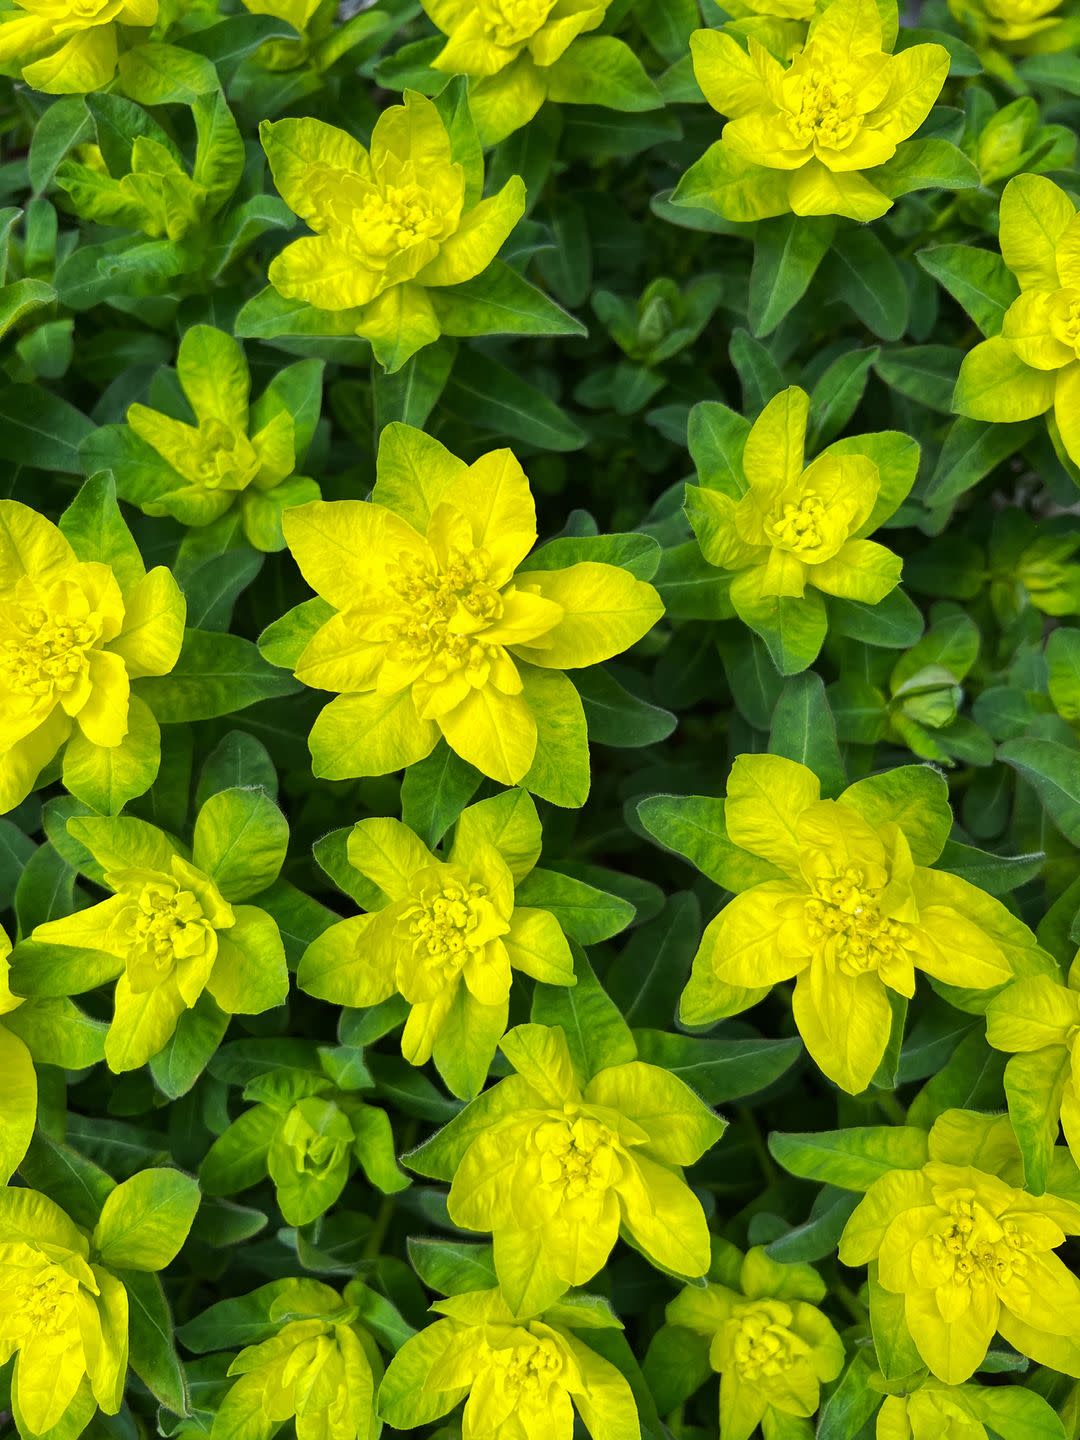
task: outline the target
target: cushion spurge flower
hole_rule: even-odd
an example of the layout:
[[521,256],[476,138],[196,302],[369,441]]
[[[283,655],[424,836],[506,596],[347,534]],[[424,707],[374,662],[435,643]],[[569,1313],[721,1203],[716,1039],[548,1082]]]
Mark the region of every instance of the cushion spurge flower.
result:
[[721,1284],[711,1280],[704,1288],[687,1287],[666,1308],[667,1325],[690,1331],[708,1341],[710,1367],[720,1375],[720,1440],[748,1440],[760,1424],[768,1436],[784,1417],[806,1420],[819,1408],[821,1387],[838,1377],[845,1361],[844,1345],[832,1324],[817,1307],[826,1295],[824,1281],[808,1264],[781,1264],[770,1259],[764,1250],[756,1246],[744,1256],[721,1242],[710,1275],[720,1272]]
[[600,663],[637,642],[663,613],[654,587],[611,564],[584,561],[554,570],[522,564],[537,539],[535,507],[525,473],[509,450],[491,452],[468,466],[419,430],[397,423],[383,429],[372,501],[317,502],[287,511],[283,520],[287,544],[307,581],[325,602],[311,617],[325,620],[307,640],[297,623],[291,654],[266,644],[274,632],[293,625],[289,616],[263,636],[264,653],[292,666],[303,683],[340,694],[320,713],[309,738],[315,773],[325,779],[387,774],[427,757],[442,736],[457,754],[503,785],[524,784],[545,743],[545,714],[557,704],[565,717],[579,711],[580,700],[562,671]]
[[142,573],[141,561],[135,570],[82,559],[61,529],[28,507],[11,499],[0,501],[0,812],[12,809],[30,793],[44,769],[71,738],[66,764],[90,762],[99,751],[117,751],[137,721],[157,732],[153,718],[131,690],[133,679],[168,673],[176,663],[183,637],[186,604],[175,580],[164,566]]
[[[78,952],[75,965],[61,968],[73,994],[116,979],[114,1013],[105,1042],[105,1057],[111,1069],[120,1072],[140,1067],[166,1045],[184,1012],[198,1004],[205,990],[225,1014],[255,1014],[283,1003],[289,985],[282,941],[274,919],[256,906],[232,903],[251,893],[240,867],[222,865],[222,843],[238,847],[264,827],[250,805],[232,803],[243,791],[231,790],[211,797],[200,811],[191,854],[159,828],[132,817],[70,819],[69,832],[92,856],[93,877],[114,893],[109,898],[72,915],[38,925],[20,955],[29,986],[33,986],[35,945],[60,946]],[[265,857],[274,852],[274,840],[263,839]],[[229,825],[230,811],[239,812],[238,824]],[[275,871],[256,889],[276,878]]]
[[804,457],[810,398],[800,387],[791,387],[774,396],[755,421],[747,431],[736,466],[709,476],[707,485],[686,487],[686,510],[707,561],[731,574],[730,600],[738,616],[769,640],[778,625],[778,601],[793,602],[806,641],[797,647],[788,639],[775,656],[786,673],[813,661],[828,627],[822,594],[876,605],[898,585],[902,567],[900,557],[866,536],[892,514],[906,494],[917,469],[918,447],[895,431],[845,439],[831,445],[808,464]]
[[117,30],[119,26],[148,27],[156,23],[159,0],[14,0],[18,8],[7,10],[0,19],[0,67],[9,73],[13,67],[30,87],[51,94],[80,94],[100,89],[111,81],[116,71],[118,53]]
[[178,350],[176,374],[191,409],[194,425],[137,402],[127,409],[127,426],[102,427],[81,446],[80,456],[87,471],[112,470],[120,496],[152,516],[169,515],[187,526],[204,527],[233,512],[251,544],[262,551],[283,548],[280,515],[287,506],[319,498],[317,482],[293,474],[299,445],[306,443],[317,417],[292,413],[288,407],[290,392],[306,374],[320,374],[319,361],[305,361],[282,372],[253,406],[250,402],[250,371],[244,354],[236,339],[212,326],[198,325],[186,330]]
[[493,1233],[495,1266],[503,1296],[516,1315],[533,1314],[548,1307],[571,1286],[583,1285],[601,1270],[622,1228],[646,1256],[669,1271],[694,1279],[706,1273],[710,1256],[709,1235],[702,1206],[683,1178],[683,1167],[694,1164],[721,1136],[726,1126],[683,1081],[658,1067],[636,1061],[604,1068],[587,1079],[577,1072],[562,1028],[531,1024],[510,1030],[499,1044],[516,1073],[485,1092],[432,1139],[406,1158],[412,1168],[452,1182],[447,1204],[451,1220],[462,1228]]
[[1005,313],[1000,333],[981,342],[964,357],[952,404],[959,413],[980,420],[1014,422],[1046,414],[1052,437],[1074,463],[1080,466],[1080,213],[1066,192],[1044,176],[1025,174],[1011,180],[1001,196],[999,238],[1002,257],[1017,281],[1021,292]]
[[640,1430],[634,1397],[626,1378],[571,1331],[574,1310],[564,1306],[558,1317],[516,1318],[498,1289],[452,1295],[430,1307],[442,1318],[405,1342],[391,1362],[379,1391],[379,1415],[398,1430],[409,1431],[443,1418],[463,1400],[462,1435],[490,1440],[573,1440],[576,1408],[592,1440],[638,1440]]
[[806,41],[787,67],[751,35],[748,53],[730,33],[702,29],[691,37],[695,76],[714,109],[730,117],[719,139],[683,177],[673,196],[674,203],[715,209],[732,221],[749,221],[791,212],[800,215],[840,215],[865,222],[882,216],[893,202],[874,182],[874,174],[922,124],[942,89],[950,64],[947,49],[934,43],[916,44],[894,56],[884,50],[881,15],[874,0],[835,0],[812,18]]
[[16,1356],[10,1391],[18,1430],[26,1438],[48,1434],[63,1418],[72,1426],[61,1433],[79,1435],[98,1406],[109,1415],[119,1411],[126,1376],[128,1347],[128,1297],[122,1282],[93,1260],[87,1236],[50,1198],[26,1188],[0,1189],[0,1365]]
[[[895,1169],[875,1179],[848,1220],[839,1245],[840,1262],[852,1266],[876,1262],[877,1281],[884,1290],[903,1297],[905,1322],[921,1358],[935,1377],[949,1385],[961,1385],[981,1365],[995,1332],[1028,1358],[1075,1377],[1080,1375],[1080,1282],[1054,1252],[1071,1235],[1080,1234],[1080,1206],[1056,1195],[1031,1196],[1015,1184],[1016,1150],[1007,1119],[946,1110],[929,1133],[927,1161],[918,1169]],[[979,1168],[999,1161],[1004,1175]]]
[[[752,1003],[776,983],[794,979],[793,1014],[802,1038],[817,1066],[843,1089],[856,1094],[869,1084],[887,1047],[893,1021],[888,992],[912,997],[917,969],[946,984],[978,991],[1001,988],[1022,965],[1037,970],[1045,961],[1030,931],[1002,905],[959,876],[927,868],[939,854],[951,819],[944,794],[936,798],[915,781],[919,766],[854,783],[835,800],[821,800],[818,778],[806,767],[777,755],[738,756],[729,778],[724,820],[730,842],[766,862],[775,875],[738,893],[706,928],[679,1011],[685,1024],[701,1025]],[[944,824],[932,817],[935,806],[942,807]]]
[[[448,74],[462,74],[470,77],[470,107],[484,143],[491,146],[531,120],[553,88],[557,99],[564,99],[563,88],[567,88],[572,99],[572,77],[563,83],[560,62],[570,52],[583,53],[576,40],[601,25],[612,0],[422,0],[428,16],[449,38],[432,62],[433,68]],[[619,45],[608,37],[601,44]]]
[[450,1090],[469,1099],[483,1087],[498,1041],[506,1029],[512,972],[515,968],[546,984],[575,984],[570,947],[555,917],[545,910],[515,905],[514,888],[531,871],[540,853],[541,828],[532,799],[522,791],[508,791],[466,809],[457,822],[454,841],[445,859],[437,858],[407,826],[393,819],[371,818],[356,823],[348,839],[349,862],[386,897],[383,907],[331,926],[307,948],[297,973],[297,984],[311,995],[349,1007],[368,1007],[399,993],[411,1006],[401,1042],[403,1056],[418,1066],[433,1058]]
[[513,175],[496,195],[483,199],[464,166],[453,158],[451,137],[434,103],[408,90],[403,104],[382,110],[367,149],[341,129],[311,118],[263,122],[260,133],[278,191],[287,204],[316,233],[289,244],[270,264],[269,281],[282,297],[333,312],[349,312],[356,333],[370,340],[381,363],[395,367],[441,334],[429,288],[457,285],[485,271],[525,210],[525,190],[521,178]]

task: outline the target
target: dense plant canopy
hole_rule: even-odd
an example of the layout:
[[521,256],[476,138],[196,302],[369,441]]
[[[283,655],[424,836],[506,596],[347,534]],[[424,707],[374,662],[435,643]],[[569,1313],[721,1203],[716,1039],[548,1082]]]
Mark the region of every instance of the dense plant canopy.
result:
[[1080,1402],[1080,4],[1069,0],[834,0],[0,0],[0,1432],[29,1440],[376,1440],[382,1430],[462,1440],[1078,1440]]

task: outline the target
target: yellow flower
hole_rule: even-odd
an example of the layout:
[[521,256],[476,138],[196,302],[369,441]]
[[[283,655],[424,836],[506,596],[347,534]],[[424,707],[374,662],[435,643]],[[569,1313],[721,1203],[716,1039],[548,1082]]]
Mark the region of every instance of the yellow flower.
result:
[[865,173],[888,162],[926,118],[948,75],[949,53],[938,44],[917,44],[893,56],[883,49],[882,23],[875,0],[835,0],[811,20],[806,43],[786,68],[752,35],[746,51],[730,33],[699,30],[691,38],[695,75],[710,105],[729,118],[721,138],[684,177],[674,195],[674,202],[698,206],[708,201],[731,221],[749,221],[793,211],[796,215],[840,215],[867,222],[884,214],[893,202]]
[[771,1260],[762,1248],[756,1247],[740,1258],[735,1251],[725,1268],[731,1271],[729,1284],[708,1283],[704,1288],[687,1287],[666,1307],[667,1324],[692,1331],[708,1340],[710,1367],[720,1375],[720,1440],[746,1440],[763,1423],[771,1426],[773,1413],[806,1419],[818,1412],[821,1386],[837,1378],[845,1361],[844,1345],[832,1324],[817,1307],[825,1295],[825,1284],[809,1265],[783,1265]]
[[374,128],[369,151],[344,131],[309,117],[262,123],[260,133],[277,189],[290,207],[316,234],[289,244],[271,263],[268,280],[281,296],[331,312],[350,311],[356,333],[370,339],[378,354],[393,354],[395,365],[442,333],[428,288],[457,285],[480,274],[491,262],[525,210],[525,188],[519,176],[511,177],[497,194],[482,200],[476,181],[454,157],[451,138],[435,104],[422,96],[407,90],[404,104],[383,110]]
[[108,84],[115,74],[118,54],[117,26],[150,27],[158,16],[158,0],[14,0],[20,9],[7,11],[0,26],[0,66],[14,68],[29,86],[49,94],[80,94],[97,90]]
[[128,1340],[128,1303],[124,1285],[100,1265],[91,1262],[88,1238],[51,1199],[30,1189],[6,1188],[0,1191],[0,1365],[17,1356],[12,1381],[12,1400],[17,1428],[25,1438],[45,1434],[65,1416],[82,1423],[68,1433],[79,1434],[98,1406],[109,1415],[119,1410],[126,1375]]
[[[1071,1235],[1080,1234],[1080,1206],[1054,1195],[1030,1196],[1011,1181],[1017,1169],[1016,1148],[1006,1119],[947,1110],[929,1134],[929,1160],[918,1170],[893,1170],[874,1181],[847,1222],[838,1250],[842,1264],[853,1266],[876,1261],[877,1280],[884,1290],[904,1297],[904,1318],[918,1352],[935,1378],[954,1386],[968,1379],[981,1364],[995,1333],[1037,1363],[1080,1378],[1080,1282],[1053,1252]],[[989,1165],[1009,1178],[979,1167]]]
[[431,63],[437,71],[470,76],[470,105],[484,144],[493,145],[529,121],[544,103],[559,61],[573,48],[578,37],[601,26],[612,0],[421,0],[429,17],[448,37],[447,43]]
[[902,561],[884,546],[863,537],[883,517],[882,506],[896,507],[903,495],[882,495],[882,476],[871,446],[882,437],[868,437],[867,453],[859,453],[856,440],[839,441],[806,466],[804,450],[810,399],[800,387],[790,387],[774,397],[760,414],[747,435],[741,458],[742,477],[732,493],[693,485],[687,488],[687,510],[708,562],[735,574],[730,595],[737,612],[754,614],[764,597],[803,597],[808,586],[828,594],[876,605],[899,583]]
[[[246,538],[259,550],[283,548],[280,518],[285,507],[319,498],[319,486],[312,480],[291,476],[296,462],[297,437],[294,416],[271,388],[251,407],[249,367],[239,343],[225,332],[201,324],[186,330],[177,354],[177,378],[196,418],[194,426],[139,403],[129,406],[126,422],[138,440],[112,426],[96,434],[83,449],[84,464],[113,470],[120,495],[153,516],[169,515],[191,527],[207,526],[233,510],[239,511]],[[308,368],[318,369],[318,362],[302,362]]]
[[349,862],[386,897],[383,907],[331,926],[307,948],[297,973],[298,986],[319,998],[350,1007],[368,1007],[399,993],[411,1006],[402,1038],[402,1053],[411,1064],[424,1065],[431,1057],[453,1093],[469,1099],[482,1088],[499,1039],[506,1029],[513,968],[547,984],[574,985],[573,956],[557,920],[545,910],[515,905],[514,888],[532,869],[540,853],[541,825],[529,795],[511,791],[466,809],[457,822],[454,842],[445,860],[435,857],[407,826],[395,820],[374,818],[357,822],[348,839]]
[[754,1002],[773,985],[794,978],[793,1013],[802,1038],[818,1067],[840,1087],[854,1094],[868,1086],[885,1051],[893,1023],[889,992],[911,998],[917,969],[952,986],[981,990],[998,988],[1014,976],[1013,966],[1042,964],[1032,933],[998,902],[958,876],[926,868],[939,853],[951,822],[946,799],[930,798],[916,777],[934,774],[917,766],[854,784],[836,800],[820,800],[818,778],[804,766],[776,755],[740,755],[730,775],[724,815],[730,842],[766,862],[775,876],[738,893],[706,929],[679,1011],[685,1024],[701,1025]]
[[286,1421],[295,1420],[297,1435],[307,1440],[375,1440],[379,1429],[374,1410],[375,1391],[382,1368],[377,1346],[362,1325],[356,1323],[357,1306],[348,1302],[351,1287],[347,1287],[345,1301],[329,1287],[313,1280],[277,1282],[278,1292],[269,1311],[269,1320],[291,1317],[277,1332],[259,1343],[245,1346],[229,1367],[228,1377],[237,1377],[216,1412],[210,1434],[212,1440],[234,1440],[241,1434],[249,1440],[269,1440]]
[[[1080,39],[1080,29],[1075,14],[1061,14],[1062,0],[949,0],[949,9],[953,16],[968,28],[981,51],[996,46],[1019,55],[1053,53],[1068,49]],[[984,63],[990,70],[1001,71],[1003,67],[995,63],[992,53],[983,55]]]
[[638,1440],[639,1424],[632,1390],[622,1374],[568,1330],[574,1315],[568,1307],[560,1313],[563,1325],[548,1317],[517,1320],[499,1290],[457,1294],[430,1307],[444,1317],[404,1343],[390,1364],[379,1391],[379,1414],[397,1430],[412,1430],[443,1418],[465,1398],[461,1434],[493,1440],[572,1440],[576,1407],[593,1440]]
[[296,678],[311,686],[340,693],[317,718],[309,740],[316,775],[330,779],[390,773],[427,757],[442,735],[456,753],[501,784],[525,782],[538,752],[538,723],[554,703],[572,715],[580,703],[570,681],[556,672],[597,664],[635,644],[663,613],[656,590],[615,565],[586,561],[553,570],[521,567],[537,537],[535,508],[525,473],[509,450],[494,451],[467,466],[422,432],[395,423],[383,429],[373,501],[318,502],[288,510],[282,520],[287,543],[308,584],[329,604],[318,612],[327,618],[294,658]]
[[81,988],[90,988],[116,978],[114,1013],[105,1041],[105,1059],[115,1073],[140,1067],[166,1045],[184,1012],[196,1005],[205,990],[225,1013],[259,1013],[282,1003],[289,987],[284,952],[275,921],[256,906],[230,904],[209,874],[215,850],[208,827],[197,825],[193,861],[163,831],[136,818],[86,818],[70,820],[68,829],[91,854],[112,897],[70,916],[36,926],[32,943],[76,948],[86,955]]
[[987,1039],[990,1045],[1013,1055],[1005,1070],[1005,1088],[1014,1127],[1025,1155],[1025,1177],[1028,1188],[1037,1191],[1043,1189],[1057,1136],[1059,1119],[1070,1150],[1080,1165],[1080,992],[1075,987],[1080,974],[1074,966],[1068,987],[1048,976],[1033,976],[1017,980],[993,999],[987,1009]]
[[408,1161],[415,1168],[453,1177],[447,1204],[451,1220],[461,1228],[493,1232],[495,1265],[502,1293],[515,1315],[534,1314],[546,1308],[571,1286],[584,1284],[602,1269],[623,1226],[642,1253],[666,1269],[690,1278],[705,1274],[709,1264],[709,1235],[702,1206],[683,1178],[682,1167],[692,1165],[720,1138],[725,1124],[680,1080],[658,1067],[635,1061],[602,1069],[585,1082],[576,1072],[562,1029],[523,1024],[505,1035],[499,1045],[517,1073],[486,1092]]
[[877,1417],[876,1440],[990,1440],[999,1435],[1008,1435],[1017,1439],[1037,1436],[1058,1437],[1064,1434],[1062,1422],[1041,1395],[1019,1384],[1006,1386],[962,1385],[948,1386],[927,1378],[918,1388],[902,1394],[887,1394]]
[[110,564],[81,561],[61,530],[28,507],[12,500],[0,500],[0,812],[12,809],[29,794],[41,773],[76,729],[85,746],[114,750],[128,736],[132,679],[168,673],[176,662],[183,636],[185,603],[174,578],[161,566],[122,586]]
[[1000,334],[984,340],[965,356],[957,381],[952,407],[959,413],[977,419],[1012,423],[1046,414],[1052,437],[1074,463],[1080,465],[1080,213],[1066,192],[1044,176],[1025,174],[1010,180],[1001,198],[999,238],[1002,257],[1022,291],[1006,312]]

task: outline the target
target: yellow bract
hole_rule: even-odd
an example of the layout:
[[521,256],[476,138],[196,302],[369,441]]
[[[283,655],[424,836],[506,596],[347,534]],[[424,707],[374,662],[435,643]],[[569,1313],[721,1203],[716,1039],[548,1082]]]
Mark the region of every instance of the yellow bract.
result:
[[710,1340],[710,1364],[720,1376],[720,1440],[746,1440],[773,1410],[790,1417],[811,1418],[819,1408],[821,1386],[835,1379],[843,1368],[845,1353],[839,1334],[817,1306],[826,1293],[823,1281],[808,1265],[779,1265],[757,1247],[747,1253],[731,1285],[712,1283],[703,1288],[688,1287],[666,1307],[667,1324],[694,1331]]
[[0,501],[0,811],[8,811],[23,800],[76,727],[89,744],[114,750],[128,734],[131,681],[142,676],[166,674],[176,662],[183,636],[185,604],[178,586],[165,567],[156,568],[123,590],[111,566],[101,563],[80,561],[70,543],[55,525],[25,505],[7,499]]
[[135,818],[91,818],[71,821],[80,841],[98,860],[113,897],[70,916],[36,926],[32,941],[95,952],[101,969],[96,983],[116,977],[114,1013],[105,1042],[105,1059],[116,1073],[140,1067],[166,1045],[183,1013],[207,991],[226,1013],[256,1013],[283,1001],[288,986],[283,953],[274,922],[254,907],[227,903],[210,877],[180,853],[164,832]]
[[51,94],[81,94],[102,88],[114,77],[118,57],[117,30],[118,25],[147,27],[156,23],[159,0],[14,0],[20,9],[6,12],[0,25],[0,67],[13,67],[30,87]]
[[1070,1235],[1080,1234],[1080,1206],[1051,1194],[1033,1198],[1008,1180],[975,1165],[976,1158],[1012,1172],[1015,1149],[1007,1119],[949,1111],[937,1121],[929,1137],[929,1161],[920,1170],[895,1170],[874,1181],[848,1221],[839,1245],[839,1260],[848,1266],[877,1261],[877,1280],[886,1291],[903,1296],[906,1323],[921,1357],[935,1377],[951,1385],[963,1383],[980,1366],[995,1332],[1035,1362],[1080,1377],[1080,1282],[1053,1252]]
[[369,1007],[399,993],[411,1006],[402,1038],[402,1053],[411,1064],[422,1065],[433,1057],[451,1091],[468,1099],[482,1088],[498,1042],[506,1027],[513,968],[549,985],[575,984],[570,948],[556,919],[547,911],[515,905],[514,887],[532,868],[540,850],[540,826],[532,799],[518,791],[467,808],[459,819],[452,848],[445,860],[436,858],[405,824],[391,819],[363,819],[352,830],[348,844],[349,863],[379,889],[386,901],[383,908],[331,926],[307,948],[298,971],[298,985],[320,998],[351,1007]]
[[548,71],[570,48],[577,37],[600,26],[612,0],[423,0],[424,8],[432,20],[449,38],[432,63],[435,69],[447,73],[471,76],[470,105],[484,143],[492,146],[533,117],[548,93]]
[[587,1423],[592,1440],[636,1440],[639,1428],[633,1393],[622,1374],[564,1327],[543,1316],[517,1320],[498,1290],[457,1294],[432,1306],[443,1317],[403,1345],[389,1367],[378,1396],[381,1415],[397,1429],[409,1430],[447,1415],[465,1397],[461,1434],[493,1440],[571,1440],[575,1426],[575,1406]]
[[495,780],[512,786],[526,778],[537,750],[536,670],[559,671],[596,664],[630,647],[650,629],[664,609],[654,588],[613,565],[585,561],[555,570],[518,569],[537,539],[535,508],[525,473],[509,450],[492,452],[467,466],[421,432],[396,424],[384,429],[373,501],[318,502],[286,511],[283,523],[287,543],[308,583],[335,611],[299,654],[295,675],[307,685],[340,693],[315,722],[310,741],[316,775],[332,778],[389,773],[426,757],[442,735],[455,752]]
[[987,1010],[987,1040],[991,1046],[1016,1056],[1006,1069],[1006,1088],[1028,1096],[1051,1128],[1050,1141],[1056,1136],[1058,1116],[1071,1153],[1080,1165],[1080,991],[1073,987],[1080,975],[1074,967],[1068,988],[1049,976],[1033,976],[1018,980],[993,999]]
[[434,103],[408,90],[403,105],[385,108],[374,127],[369,151],[344,131],[310,118],[264,122],[260,131],[275,183],[284,200],[316,234],[291,243],[271,263],[268,279],[281,296],[329,311],[356,311],[355,332],[377,343],[407,332],[413,350],[437,338],[441,330],[426,288],[456,285],[477,276],[489,265],[525,210],[525,191],[520,177],[512,177],[495,196],[484,199],[470,192],[463,166],[453,159],[450,136]]
[[243,1349],[228,1369],[229,1377],[238,1377],[216,1413],[211,1433],[212,1440],[233,1440],[238,1435],[271,1436],[284,1422],[295,1419],[297,1434],[315,1440],[368,1440],[378,1432],[373,1405],[377,1374],[382,1367],[376,1346],[361,1328],[349,1323],[356,1310],[345,1310],[335,1293],[316,1282],[295,1282],[298,1291],[327,1292],[329,1305],[342,1312],[340,1318],[301,1318],[288,1323],[272,1338]]
[[826,593],[875,605],[898,585],[903,562],[885,547],[861,536],[880,496],[881,478],[877,462],[868,454],[852,453],[850,449],[826,451],[807,466],[803,457],[810,402],[805,390],[792,386],[772,399],[754,424],[746,440],[741,462],[747,488],[739,499],[718,490],[696,487],[688,491],[688,511],[707,561],[735,574],[730,593],[737,611],[752,610],[765,596],[802,597],[808,585]]
[[680,1006],[683,1021],[698,1026],[731,1011],[731,992],[742,991],[748,1004],[776,983],[796,979],[792,1002],[795,1021],[809,1052],[821,1070],[843,1089],[856,1094],[869,1084],[887,1047],[893,1021],[888,991],[907,998],[914,994],[916,969],[950,985],[980,990],[999,987],[1012,978],[1009,954],[1015,946],[1035,948],[1033,936],[1002,905],[961,878],[914,863],[911,844],[920,820],[896,805],[894,818],[865,800],[861,781],[835,800],[820,800],[818,778],[807,768],[777,755],[744,755],[737,758],[729,779],[725,813],[729,840],[775,867],[777,877],[755,885],[733,898],[707,928]]
[[1009,71],[992,54],[992,46],[1020,55],[1053,53],[1068,49],[1076,43],[1079,34],[1075,14],[1061,14],[1062,0],[949,0],[949,10],[972,32],[975,43],[982,49],[983,63],[989,71]]
[[69,1410],[83,1421],[73,1435],[83,1429],[97,1406],[111,1415],[120,1409],[127,1364],[128,1338],[128,1303],[124,1284],[100,1266],[90,1263],[87,1237],[51,1199],[30,1189],[6,1188],[0,1191],[0,1365],[17,1356],[12,1382],[12,1399],[20,1434],[39,1435],[51,1430]]
[[493,1232],[496,1269],[503,1295],[516,1315],[544,1310],[570,1286],[584,1284],[601,1270],[623,1226],[648,1258],[679,1275],[703,1276],[709,1265],[709,1234],[701,1205],[682,1177],[682,1167],[695,1163],[723,1132],[723,1124],[680,1080],[657,1067],[635,1061],[602,1069],[584,1084],[578,1079],[562,1029],[526,1024],[505,1035],[500,1046],[517,1072],[473,1104],[483,1107],[456,1170],[447,1203],[451,1220],[465,1229]]
[[1000,334],[981,342],[966,356],[959,373],[953,403],[959,413],[977,419],[1004,422],[1021,421],[1046,413],[1052,436],[1074,463],[1080,465],[1080,214],[1066,192],[1044,176],[1025,174],[1010,180],[1001,197],[999,234],[1002,257],[1022,290],[1005,314]]
[[[692,190],[708,191],[713,178],[719,210],[733,221],[749,221],[792,211],[799,215],[840,215],[864,221],[882,216],[893,203],[864,173],[886,163],[922,123],[940,92],[949,68],[949,53],[938,44],[917,44],[894,56],[884,51],[881,18],[874,0],[835,0],[811,20],[805,45],[787,67],[751,35],[747,51],[727,32],[700,29],[691,37],[695,75],[710,105],[729,118],[720,140],[694,168]],[[675,202],[698,203],[680,186]]]

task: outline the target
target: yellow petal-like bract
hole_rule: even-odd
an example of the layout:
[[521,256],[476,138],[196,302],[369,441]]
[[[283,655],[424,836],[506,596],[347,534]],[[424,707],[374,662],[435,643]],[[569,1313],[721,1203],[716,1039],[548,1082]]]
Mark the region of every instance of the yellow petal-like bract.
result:
[[752,35],[745,50],[732,34],[706,29],[692,36],[695,76],[709,103],[728,119],[721,138],[684,177],[673,197],[676,203],[713,207],[731,221],[750,221],[790,212],[805,216],[838,215],[869,222],[889,210],[892,198],[873,183],[873,171],[888,162],[925,119],[942,88],[949,69],[949,53],[937,43],[917,44],[893,56],[884,48],[881,17],[874,0],[835,0],[812,18],[805,43],[787,66]]
[[385,774],[427,757],[441,736],[457,754],[503,785],[525,782],[536,757],[545,691],[530,682],[532,673],[596,665],[639,641],[663,613],[654,587],[612,564],[584,561],[554,570],[520,568],[537,539],[535,507],[525,473],[510,451],[491,452],[468,466],[420,432],[396,423],[383,431],[377,483],[371,501],[318,502],[286,511],[283,524],[288,545],[307,581],[333,611],[295,659],[296,676],[310,686],[339,693],[315,723],[309,740],[316,774],[331,778]]
[[0,67],[7,73],[16,72],[32,88],[51,94],[80,94],[100,90],[113,79],[118,58],[117,26],[150,27],[158,16],[158,0],[15,0],[18,7],[4,11],[0,28]]

